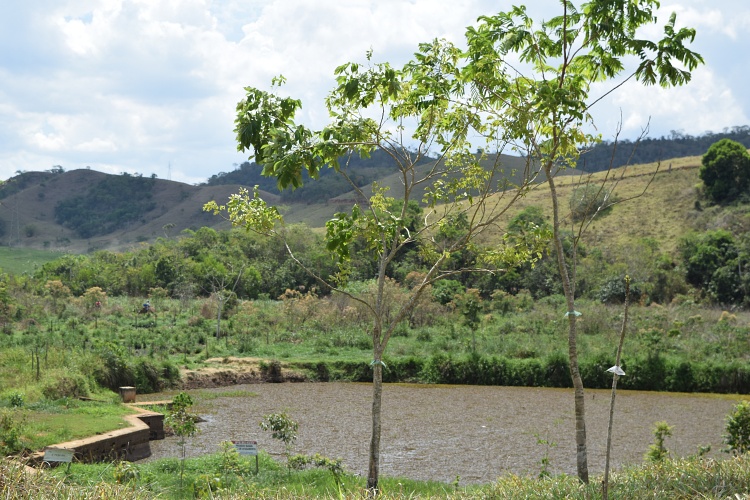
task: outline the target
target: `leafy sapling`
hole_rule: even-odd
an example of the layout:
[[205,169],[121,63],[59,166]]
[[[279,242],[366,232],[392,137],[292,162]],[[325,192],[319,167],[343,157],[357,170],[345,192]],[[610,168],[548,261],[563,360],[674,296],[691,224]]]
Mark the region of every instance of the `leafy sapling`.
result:
[[285,411],[280,413],[266,415],[259,424],[262,430],[271,432],[273,438],[278,440],[284,443],[288,466],[294,443],[298,436],[298,430],[299,424],[288,416]]
[[728,445],[725,451],[734,455],[738,455],[746,453],[750,450],[750,401],[744,400],[735,405],[731,413],[727,416],[726,423],[726,428],[727,434],[724,435],[724,442]]

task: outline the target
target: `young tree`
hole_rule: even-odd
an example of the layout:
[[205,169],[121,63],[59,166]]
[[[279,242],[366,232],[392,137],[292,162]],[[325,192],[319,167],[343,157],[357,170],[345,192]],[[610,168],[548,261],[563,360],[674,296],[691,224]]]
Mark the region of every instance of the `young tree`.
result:
[[[369,52],[366,66],[350,62],[336,69],[336,87],[325,100],[333,122],[317,132],[293,121],[302,102],[250,87],[237,107],[236,131],[239,151],[251,150],[265,175],[275,177],[280,188],[302,186],[304,169],[314,179],[326,165],[351,182],[346,161],[354,154],[364,158],[377,149],[389,155],[397,167],[398,181],[393,183],[394,198],[387,196],[389,187],[375,186],[368,192],[352,182],[359,203],[348,213],[339,213],[327,223],[326,247],[340,259],[341,271],[336,277],[317,276],[334,290],[347,293],[341,286],[357,237],[376,262],[378,291],[372,301],[362,301],[371,313],[373,350],[373,399],[368,488],[378,488],[383,356],[395,327],[408,315],[427,286],[440,279],[466,271],[512,266],[533,258],[546,233],[536,226],[492,250],[477,248],[478,237],[492,229],[500,216],[529,189],[539,173],[547,179],[552,195],[554,241],[567,302],[571,374],[575,387],[577,462],[580,479],[588,481],[583,390],[577,362],[574,293],[563,252],[558,199],[553,178],[558,170],[575,163],[581,147],[596,140],[583,129],[590,120],[589,108],[604,96],[589,98],[592,85],[626,74],[625,57],[632,55],[641,61],[629,76],[648,84],[675,85],[685,83],[702,58],[684,46],[695,37],[692,29],[675,29],[674,15],[664,27],[664,38],[658,42],[637,38],[637,29],[655,23],[656,0],[594,0],[576,8],[571,1],[560,1],[561,14],[537,26],[520,6],[509,12],[481,18],[478,26],[467,29],[468,50],[462,51],[443,39],[420,45],[414,60],[399,69],[385,63],[373,64]],[[406,246],[418,246],[425,274],[395,315],[383,314],[383,293],[389,265]],[[252,196],[246,191],[232,196],[225,207],[210,202],[205,209],[223,213],[235,224],[266,234],[284,232],[275,228],[282,216],[259,197],[257,189]],[[419,226],[411,227],[405,222],[411,200],[422,200],[425,210]],[[451,267],[451,255],[469,248],[476,250],[473,262]],[[513,177],[507,157],[483,151],[503,152],[507,148],[522,154]],[[423,158],[432,151],[436,159],[423,165]],[[447,227],[451,237],[438,237]],[[510,64],[516,55],[521,64]]]
[[[493,121],[485,121],[471,103],[472,97],[461,78],[461,51],[443,40],[420,46],[416,59],[401,68],[374,62],[369,52],[366,65],[348,63],[336,69],[336,85],[326,101],[333,122],[321,130],[311,130],[293,120],[302,102],[254,88],[246,88],[246,97],[237,105],[236,131],[239,151],[252,151],[264,174],[276,178],[279,188],[296,188],[303,184],[303,169],[314,179],[327,166],[351,184],[358,201],[348,213],[338,213],[326,223],[326,246],[339,262],[338,273],[324,277],[300,261],[287,244],[289,255],[328,288],[347,295],[370,313],[373,360],[372,426],[367,486],[372,492],[378,490],[383,357],[396,326],[408,318],[424,291],[437,280],[463,272],[498,269],[534,258],[547,240],[545,232],[530,230],[522,240],[493,248],[478,248],[476,240],[493,229],[501,215],[531,188],[538,172],[530,159],[513,159],[500,154],[507,145],[504,130]],[[282,215],[259,198],[257,188],[252,196],[247,190],[232,196],[224,207],[210,202],[204,209],[224,214],[232,223],[257,232],[284,237],[285,228],[278,225]],[[397,174],[392,186],[375,186],[367,190],[354,182],[347,161],[356,155],[365,158],[378,149],[391,158]],[[404,249],[417,249],[423,272],[410,289],[406,299],[393,307],[387,296],[389,267]],[[354,256],[375,262],[375,293],[362,296],[347,292],[345,286]],[[474,246],[474,260],[457,267],[451,265],[451,255]],[[473,153],[477,136],[485,148],[499,154]],[[421,201],[423,209],[416,219],[414,201]],[[450,238],[437,236],[450,226]],[[513,160],[512,169],[504,164]]]
[[284,443],[288,467],[291,467],[289,461],[294,444],[298,436],[298,430],[299,426],[298,422],[290,418],[285,411],[280,413],[270,414],[265,416],[259,425],[262,430],[271,432],[273,438],[278,440]]
[[515,7],[509,12],[480,18],[479,26],[468,29],[468,63],[465,73],[478,97],[478,105],[488,117],[501,123],[520,151],[539,160],[549,186],[553,209],[553,241],[567,306],[569,362],[574,389],[578,477],[588,483],[588,467],[583,386],[578,366],[576,320],[574,279],[575,251],[569,262],[564,251],[560,203],[553,174],[559,169],[574,166],[582,148],[597,141],[599,137],[586,132],[592,121],[591,107],[617,89],[627,80],[634,79],[646,85],[658,84],[664,87],[686,84],[702,58],[685,46],[694,40],[695,30],[677,27],[674,13],[663,27],[663,37],[656,41],[640,38],[645,28],[657,22],[654,11],[659,5],[657,0],[593,0],[576,6],[573,1],[559,1],[559,15],[537,24],[528,15],[524,6]]
[[187,438],[192,437],[199,431],[196,425],[197,416],[190,412],[193,402],[192,398],[184,392],[181,392],[173,398],[172,405],[165,419],[165,423],[171,428],[176,436],[180,439],[178,443],[181,449],[180,487],[182,487],[184,472],[184,464],[186,456],[186,450]]

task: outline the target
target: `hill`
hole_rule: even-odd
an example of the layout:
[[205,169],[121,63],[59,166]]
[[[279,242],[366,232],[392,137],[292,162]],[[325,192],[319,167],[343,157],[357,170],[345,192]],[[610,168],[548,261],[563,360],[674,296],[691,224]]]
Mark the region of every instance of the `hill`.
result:
[[703,155],[711,145],[723,139],[729,139],[750,148],[750,126],[744,126],[725,128],[722,132],[716,133],[710,131],[698,136],[686,135],[679,131],[672,131],[669,137],[652,138],[646,137],[636,141],[621,139],[615,142],[606,140],[582,151],[577,163],[577,168],[589,172],[596,172],[628,165],[660,162],[668,162],[669,159]]
[[[273,183],[258,177],[260,169],[255,164],[242,165],[235,172],[212,177],[207,184],[195,186],[157,178],[126,174],[112,175],[82,168],[66,172],[61,167],[45,172],[27,172],[9,179],[0,189],[0,244],[79,253],[101,249],[122,249],[143,242],[154,241],[157,237],[173,236],[186,229],[196,230],[200,227],[227,228],[228,224],[217,217],[202,211],[203,205],[212,199],[222,203],[242,186],[251,187],[260,179],[263,187],[274,190]],[[327,175],[321,180],[307,182],[303,188],[285,193],[261,191],[264,199],[279,206],[290,223],[305,223],[311,227],[322,227],[335,213],[352,205],[357,196],[348,185],[342,186],[339,176]],[[369,160],[352,162],[347,167],[349,175],[357,179],[365,193],[370,193],[373,181],[392,188],[392,192],[398,195],[400,184],[392,166],[379,154]],[[515,181],[523,172],[518,171],[523,162],[519,157],[501,156],[509,177]],[[428,159],[417,168],[425,170],[436,161]],[[229,179],[242,182],[228,184]],[[422,193],[415,193],[415,198],[420,199]]]
[[[166,180],[134,177],[135,185],[145,192],[148,203],[135,203],[132,198],[120,198],[109,203],[106,197],[91,196],[104,185],[118,185],[121,177],[86,169],[80,169],[67,172],[36,172],[24,173],[9,180],[0,192],[0,225],[3,229],[1,243],[10,246],[18,246],[75,252],[83,252],[99,249],[119,249],[167,235],[174,235],[185,229],[197,229],[202,226],[221,227],[223,221],[202,211],[203,204],[213,199],[224,199],[239,189],[239,185],[207,186],[195,186]],[[118,209],[115,205],[130,206],[135,209],[106,228],[96,229],[96,221],[104,214],[109,214]],[[74,214],[75,218],[60,216],[60,207],[64,207],[64,213]],[[263,193],[268,199],[275,200],[277,196]],[[96,204],[89,203],[95,198]]]
[[[78,216],[85,221],[100,216],[92,210],[107,213],[115,208],[106,204],[107,198],[101,197],[98,209],[86,209],[90,197],[104,181],[122,180],[115,176],[85,169],[66,172],[29,172],[13,177],[0,190],[0,244],[79,253],[100,249],[120,250],[161,237],[178,235],[182,230],[202,227],[227,228],[228,224],[217,217],[202,212],[202,205],[211,199],[222,203],[242,185],[214,183],[196,186],[154,178],[135,178],[136,185],[148,191],[147,203],[141,203],[140,210],[116,227],[99,234],[82,234],[65,219],[56,219],[56,208],[67,203],[73,207],[82,207]],[[647,191],[636,200],[615,205],[610,215],[596,219],[585,235],[587,245],[611,247],[627,246],[645,238],[657,240],[662,251],[670,252],[674,250],[680,237],[687,231],[750,226],[742,209],[730,213],[719,206],[703,210],[696,208],[696,187],[700,182],[698,175],[700,155],[615,169],[604,182],[618,200],[625,200]],[[278,193],[262,192],[264,199],[281,207],[287,221],[304,223],[318,229],[336,212],[347,209],[357,196],[350,191],[317,203],[286,202]],[[588,174],[569,169],[558,180],[560,199],[566,204],[577,185],[587,181],[603,182],[607,172]],[[540,206],[550,213],[550,200],[545,182],[534,186],[506,218],[506,223],[517,212],[528,206]],[[397,177],[391,174],[376,179],[380,185],[390,186],[393,194],[399,194],[400,184]],[[518,158],[503,158],[509,170],[517,166]],[[497,238],[504,227],[501,223],[495,234],[487,237]],[[317,182],[310,182],[306,189],[315,189]],[[362,188],[365,193],[372,191],[369,185]],[[78,206],[70,200],[79,200]]]
[[[700,182],[698,172],[702,157],[696,156],[669,160],[661,163],[652,163],[616,168],[609,173],[605,172],[558,178],[557,191],[563,206],[563,213],[568,214],[568,203],[575,188],[586,182],[602,184],[610,191],[617,202],[607,214],[596,218],[584,234],[584,242],[591,247],[596,247],[605,252],[609,249],[638,246],[643,239],[650,238],[656,240],[662,252],[673,253],[681,236],[692,230],[716,229],[723,224],[715,215],[723,209],[716,207],[705,211],[696,209],[696,187]],[[507,215],[506,222],[520,210],[529,206],[538,206],[543,208],[545,214],[551,214],[551,202],[548,189],[545,184],[529,192],[516,206],[513,213]],[[563,219],[563,227],[575,230],[570,217]]]

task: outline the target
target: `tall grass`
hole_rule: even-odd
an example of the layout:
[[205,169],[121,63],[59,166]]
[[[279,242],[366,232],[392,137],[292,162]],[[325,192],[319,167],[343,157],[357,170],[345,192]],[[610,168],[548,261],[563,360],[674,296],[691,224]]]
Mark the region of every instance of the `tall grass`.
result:
[[[259,474],[254,475],[254,466],[247,461],[229,473],[225,470],[222,453],[188,461],[186,471],[186,487],[178,489],[174,472],[179,468],[177,459],[166,459],[144,464],[114,465],[73,465],[69,473],[63,468],[37,473],[29,472],[16,462],[0,460],[0,494],[4,498],[144,499],[149,498],[189,498],[193,497],[231,499],[345,498],[350,499],[366,498],[363,478],[345,475],[341,486],[337,486],[331,474],[323,470],[289,471],[262,453]],[[610,486],[611,497],[621,499],[743,499],[750,490],[750,456],[742,455],[728,460],[693,458],[629,467],[611,475]],[[380,499],[438,498],[453,499],[568,499],[595,500],[601,498],[601,485],[598,477],[592,478],[591,484],[583,485],[575,477],[566,475],[538,478],[527,476],[507,475],[487,485],[463,486],[452,484],[413,481],[397,478],[383,478]]]

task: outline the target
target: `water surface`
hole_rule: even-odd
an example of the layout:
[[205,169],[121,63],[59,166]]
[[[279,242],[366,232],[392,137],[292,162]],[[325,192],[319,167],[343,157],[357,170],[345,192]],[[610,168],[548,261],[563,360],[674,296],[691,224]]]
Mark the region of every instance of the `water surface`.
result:
[[[576,473],[575,458],[573,389],[397,384],[384,384],[381,450],[381,475],[451,482],[459,475],[462,483],[488,482],[505,473],[538,475],[542,456],[549,455],[551,473]],[[283,447],[258,426],[264,415],[284,411],[299,423],[299,437],[295,446],[296,453],[320,453],[332,458],[341,457],[349,471],[366,475],[371,424],[371,383],[284,383],[247,385],[207,390],[213,393],[247,391],[256,394],[251,397],[219,397],[202,400],[200,391],[192,391],[197,401],[195,409],[207,421],[198,425],[201,433],[189,440],[188,457],[219,451],[219,442],[226,440],[257,440],[260,448],[278,456],[283,455]],[[740,397],[627,391],[617,391],[612,450],[612,467],[640,463],[653,440],[652,427],[656,421],[665,421],[674,428],[672,437],[665,444],[675,457],[696,454],[698,446],[712,445],[711,456],[720,457],[726,416]],[[603,473],[611,391],[586,390],[586,407],[590,473]],[[153,458],[180,456],[175,438],[151,442]],[[153,400],[172,397],[168,395],[150,395]]]

